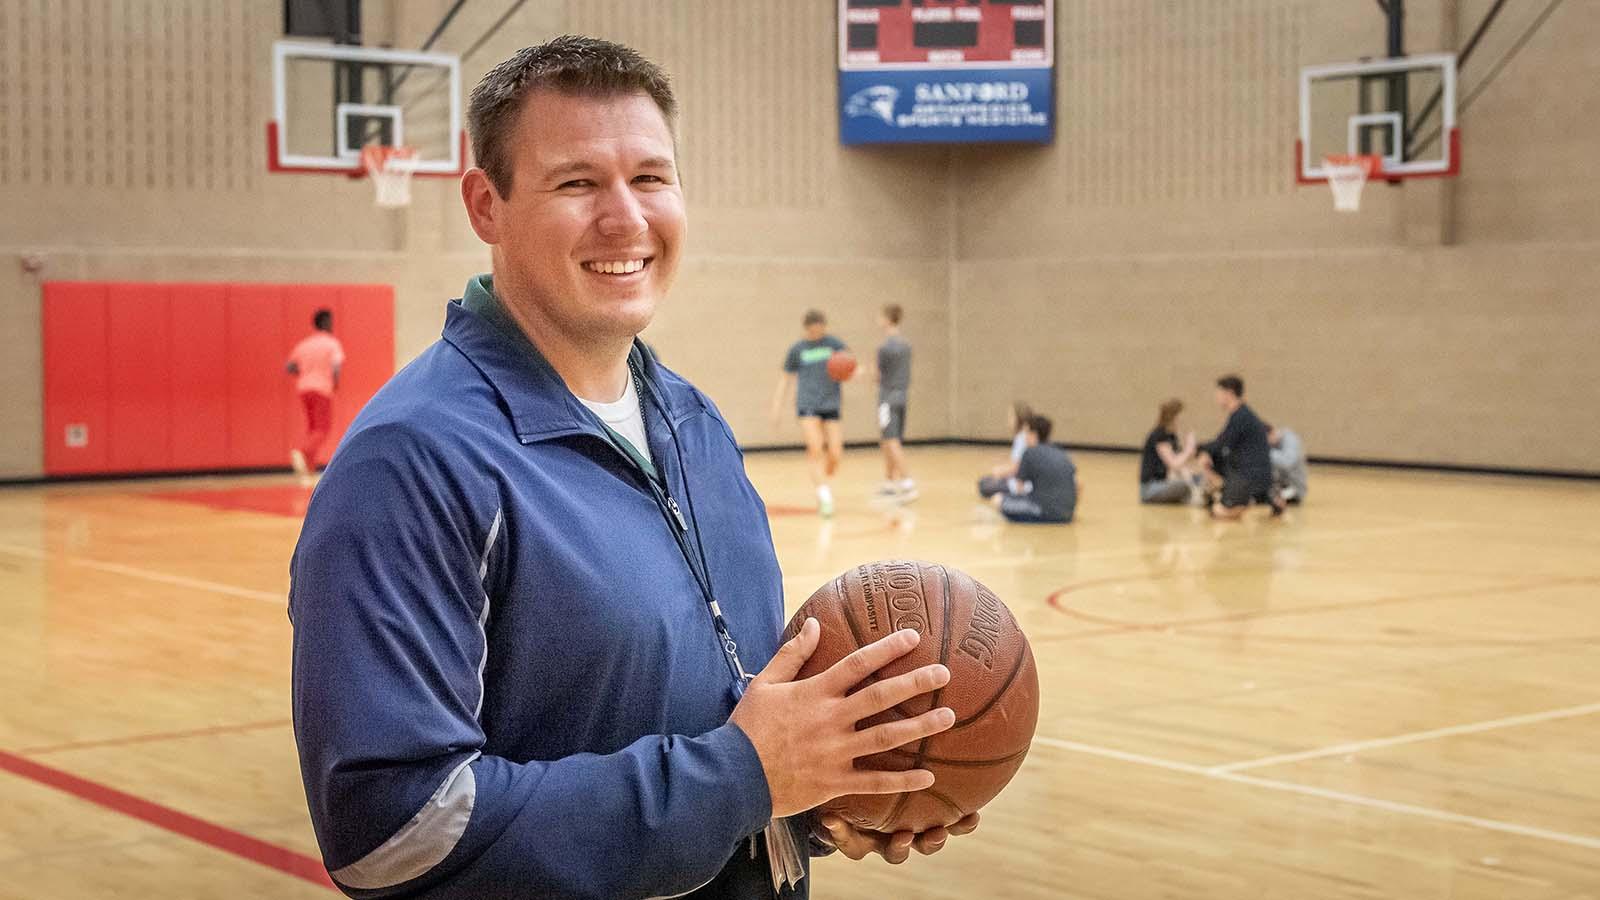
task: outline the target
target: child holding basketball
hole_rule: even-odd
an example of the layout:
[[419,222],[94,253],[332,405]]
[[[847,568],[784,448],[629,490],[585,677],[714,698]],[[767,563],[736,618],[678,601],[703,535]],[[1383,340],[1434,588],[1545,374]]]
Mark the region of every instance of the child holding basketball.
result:
[[805,442],[808,471],[816,491],[819,515],[830,518],[835,510],[830,481],[841,461],[843,448],[842,426],[840,421],[842,394],[839,383],[828,372],[828,363],[835,353],[847,350],[845,343],[827,332],[827,319],[823,312],[812,308],[803,317],[804,337],[789,348],[783,364],[783,371],[774,394],[771,412],[775,425],[791,390],[795,394],[796,414]]

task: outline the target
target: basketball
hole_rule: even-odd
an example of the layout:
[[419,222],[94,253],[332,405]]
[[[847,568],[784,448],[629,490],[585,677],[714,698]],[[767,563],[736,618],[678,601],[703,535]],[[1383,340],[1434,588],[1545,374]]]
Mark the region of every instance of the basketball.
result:
[[854,356],[848,351],[840,350],[834,352],[830,357],[826,365],[828,375],[835,381],[842,382],[850,378],[857,368],[857,362]]
[[862,728],[899,718],[910,718],[942,705],[953,710],[957,720],[950,729],[912,745],[856,760],[857,767],[900,770],[923,767],[935,773],[936,784],[922,791],[888,795],[848,795],[823,805],[857,827],[885,832],[925,830],[954,823],[988,803],[1007,785],[1027,755],[1037,722],[1039,697],[1038,676],[1030,646],[1010,612],[993,592],[963,572],[932,563],[909,560],[883,560],[851,569],[817,590],[797,612],[785,631],[784,640],[794,636],[809,616],[821,624],[820,643],[799,674],[801,678],[819,674],[855,650],[906,627],[918,631],[923,638],[914,650],[875,673],[873,680],[889,678],[934,663],[944,663],[952,674],[946,687],[911,700],[857,725]]

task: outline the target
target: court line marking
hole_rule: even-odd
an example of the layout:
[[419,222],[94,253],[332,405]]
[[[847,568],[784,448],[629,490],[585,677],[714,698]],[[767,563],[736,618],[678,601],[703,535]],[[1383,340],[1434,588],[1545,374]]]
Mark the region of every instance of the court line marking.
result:
[[[1193,630],[1208,626],[1254,622],[1374,608],[1417,602],[1536,591],[1572,583],[1587,583],[1597,579],[1551,579],[1521,584],[1500,584],[1457,588],[1441,591],[1400,594],[1357,600],[1254,610],[1200,618],[1136,622],[1097,615],[1063,604],[1059,598],[1075,590],[1112,583],[1157,580],[1149,576],[1136,575],[1091,580],[1069,585],[1048,595],[1045,600],[1048,607],[1071,618],[1097,626],[1096,628],[1045,635],[1035,638],[1036,642],[1059,642],[1116,634],[1157,633],[1206,638],[1219,636],[1215,633]],[[1192,572],[1174,572],[1174,576],[1197,574]],[[1263,640],[1286,637],[1268,635]],[[1459,637],[1456,641],[1471,641]]]
[[287,594],[255,590],[222,583],[176,575],[82,557],[52,553],[32,548],[8,544],[0,544],[0,552],[37,560],[61,562],[88,569],[208,592],[283,605],[287,605]]
[[70,742],[21,748],[14,751],[18,755],[31,756],[79,750],[126,746],[135,744],[176,740],[198,737],[219,736],[290,727],[293,723],[289,718],[213,726],[177,731],[140,733],[110,738]]
[[1505,728],[1590,715],[1600,711],[1600,703],[1591,703],[1537,712],[1396,735],[1389,737],[1350,742],[1302,751],[1212,766],[1207,771],[1211,773],[1225,773],[1332,756],[1358,753],[1363,751],[1430,740],[1438,738],[1479,733]]
[[334,886],[320,860],[154,802],[5,751],[0,751],[0,769],[107,809],[122,814],[229,854],[329,889]]
[[1600,850],[1600,837],[1568,833],[1482,817],[1280,780],[1217,770],[1210,767],[1170,760],[1078,742],[1036,735],[1032,742],[1043,746],[1221,781],[1322,799],[1445,823],[1564,844],[1592,850]]

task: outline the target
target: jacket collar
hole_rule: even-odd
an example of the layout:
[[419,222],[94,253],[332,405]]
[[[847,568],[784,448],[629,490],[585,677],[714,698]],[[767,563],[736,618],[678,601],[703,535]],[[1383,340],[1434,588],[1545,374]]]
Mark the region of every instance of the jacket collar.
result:
[[[601,435],[595,418],[569,390],[562,379],[510,316],[493,290],[492,275],[482,274],[470,278],[461,299],[449,303],[442,338],[462,353],[492,385],[508,409],[517,437],[525,443],[579,433]],[[687,408],[675,385],[668,385],[651,351],[636,337],[629,359],[676,424],[683,417],[679,410]]]

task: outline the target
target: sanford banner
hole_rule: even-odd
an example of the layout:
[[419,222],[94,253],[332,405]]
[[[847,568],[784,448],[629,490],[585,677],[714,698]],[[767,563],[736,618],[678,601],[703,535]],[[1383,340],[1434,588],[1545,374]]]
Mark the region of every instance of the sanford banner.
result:
[[1050,142],[1053,137],[1053,9],[1049,0],[839,0],[839,97],[841,141],[847,144],[927,142]]

